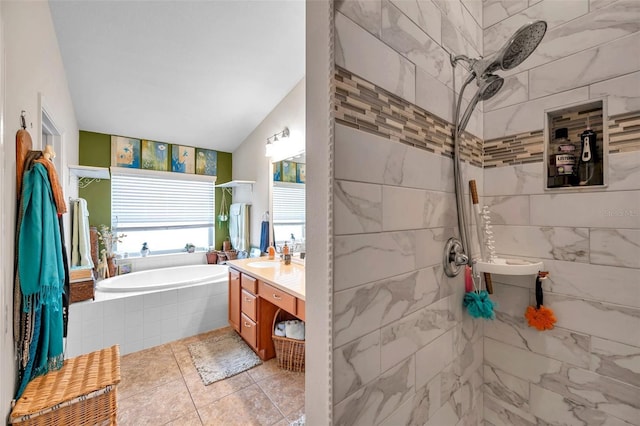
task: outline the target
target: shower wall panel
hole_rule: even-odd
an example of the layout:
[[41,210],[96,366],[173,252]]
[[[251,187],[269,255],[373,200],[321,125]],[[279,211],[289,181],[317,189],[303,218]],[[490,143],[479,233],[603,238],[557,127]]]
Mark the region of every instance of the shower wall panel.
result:
[[[497,251],[506,256],[540,259],[551,274],[544,284],[544,305],[554,310],[558,320],[553,330],[541,332],[527,326],[523,315],[526,307],[534,302],[534,277],[494,276],[495,299],[498,303],[497,320],[484,325],[484,420],[490,425],[539,424],[639,425],[640,417],[640,264],[640,69],[638,42],[640,27],[640,3],[633,0],[610,2],[582,0],[562,2],[563,14],[553,14],[560,2],[546,0],[521,10],[485,29],[485,52],[491,48],[494,39],[507,36],[512,30],[512,23],[534,18],[552,20],[553,24],[535,53],[507,77],[503,96],[484,105],[484,202],[492,208],[495,226]],[[545,109],[607,96],[610,134],[608,187],[595,191],[544,192],[542,136]],[[495,11],[499,2],[486,0],[485,23],[490,8]]]

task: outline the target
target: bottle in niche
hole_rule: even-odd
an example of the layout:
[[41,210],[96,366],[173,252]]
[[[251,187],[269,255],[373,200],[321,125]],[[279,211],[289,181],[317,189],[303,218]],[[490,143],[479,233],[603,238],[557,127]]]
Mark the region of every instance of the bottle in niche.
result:
[[551,148],[555,148],[549,158],[548,179],[548,187],[565,187],[577,185],[578,181],[577,176],[576,157],[575,153],[576,149],[575,145],[568,140],[568,128],[559,128],[555,130],[553,145]]
[[578,170],[579,181],[579,185],[582,186],[601,184],[601,169],[599,166],[597,146],[596,147],[597,135],[591,128],[588,119],[587,121],[587,129],[580,135],[581,141],[581,152]]

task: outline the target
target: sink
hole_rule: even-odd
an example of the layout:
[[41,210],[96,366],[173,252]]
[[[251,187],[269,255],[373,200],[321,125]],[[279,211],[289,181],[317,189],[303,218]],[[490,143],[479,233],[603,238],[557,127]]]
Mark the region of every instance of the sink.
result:
[[259,261],[247,263],[248,268],[249,267],[258,268],[271,268],[276,266],[279,264],[279,260],[275,260],[273,261]]

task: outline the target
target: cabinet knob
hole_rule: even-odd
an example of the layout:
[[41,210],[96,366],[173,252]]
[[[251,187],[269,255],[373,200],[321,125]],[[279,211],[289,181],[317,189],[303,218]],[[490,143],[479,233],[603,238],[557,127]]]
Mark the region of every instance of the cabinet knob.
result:
[[274,293],[273,296],[274,299],[279,300],[282,298],[278,295]]
[[251,324],[246,322],[245,320],[244,325],[245,327],[250,328],[251,326]]

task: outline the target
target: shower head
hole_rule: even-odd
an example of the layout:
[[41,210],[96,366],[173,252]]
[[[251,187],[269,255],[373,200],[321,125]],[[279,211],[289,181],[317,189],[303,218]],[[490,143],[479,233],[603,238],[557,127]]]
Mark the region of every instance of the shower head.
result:
[[500,50],[485,59],[478,60],[473,63],[472,68],[477,76],[482,76],[497,70],[508,70],[516,67],[529,57],[537,47],[546,33],[547,25],[545,21],[539,20],[523,26],[514,33]]
[[477,80],[478,86],[479,86],[478,93],[479,100],[484,101],[489,99],[495,95],[501,88],[504,82],[504,78],[492,74],[488,74],[483,76]]

